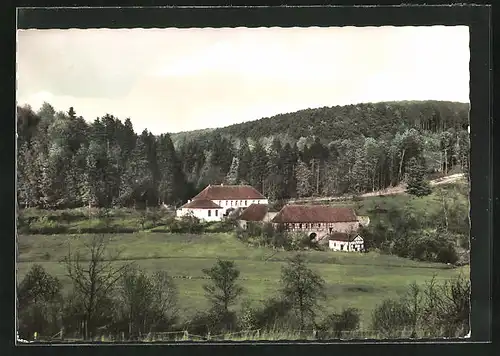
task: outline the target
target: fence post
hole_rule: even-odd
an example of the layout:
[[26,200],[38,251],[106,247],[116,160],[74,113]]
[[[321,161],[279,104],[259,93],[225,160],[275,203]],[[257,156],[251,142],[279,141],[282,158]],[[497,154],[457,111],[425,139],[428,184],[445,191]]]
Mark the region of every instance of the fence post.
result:
[[184,338],[187,340],[189,340],[189,334],[187,330],[185,330],[184,333]]
[[207,340],[210,340],[210,330],[207,334]]

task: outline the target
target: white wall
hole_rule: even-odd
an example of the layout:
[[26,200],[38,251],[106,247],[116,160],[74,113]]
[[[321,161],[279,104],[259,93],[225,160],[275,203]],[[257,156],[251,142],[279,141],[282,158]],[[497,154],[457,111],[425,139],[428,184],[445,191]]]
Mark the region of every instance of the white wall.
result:
[[[184,208],[182,209],[178,209],[176,214],[178,218],[179,217],[180,217],[188,215],[192,215],[203,221],[218,221],[222,220],[223,214],[223,209],[196,209]],[[209,210],[211,214],[209,217],[208,214]]]
[[[349,243],[345,241],[330,240],[329,243],[329,248],[334,251],[342,251],[351,252],[356,251],[360,252],[363,251],[364,247],[364,243],[361,241],[354,241]],[[342,248],[341,246],[343,246],[343,250]]]

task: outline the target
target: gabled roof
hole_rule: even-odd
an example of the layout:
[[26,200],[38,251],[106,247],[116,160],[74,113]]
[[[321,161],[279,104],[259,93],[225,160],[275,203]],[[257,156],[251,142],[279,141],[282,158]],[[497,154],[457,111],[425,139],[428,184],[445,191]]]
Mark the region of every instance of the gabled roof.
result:
[[359,236],[358,234],[351,234],[340,232],[333,232],[335,233],[331,233],[328,238],[330,240],[347,242],[351,242],[356,239],[355,238]]
[[231,200],[266,199],[261,193],[251,186],[245,185],[210,185],[193,198],[193,200],[201,199],[218,200]]
[[262,221],[266,215],[268,211],[269,210],[267,205],[261,204],[252,204],[246,208],[243,212],[238,219],[240,220],[249,221]]
[[221,207],[212,201],[207,199],[195,199],[197,200],[192,200],[191,202],[184,204],[181,208],[203,209],[220,209]]
[[282,208],[282,210],[274,217],[273,222],[278,223],[325,223],[348,222],[356,222],[358,220],[353,208],[316,205],[287,205]]

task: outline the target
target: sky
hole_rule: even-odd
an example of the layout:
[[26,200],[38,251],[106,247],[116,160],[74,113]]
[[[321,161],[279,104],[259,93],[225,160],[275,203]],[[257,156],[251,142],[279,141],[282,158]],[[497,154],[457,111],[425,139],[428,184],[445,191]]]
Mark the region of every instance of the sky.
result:
[[406,100],[443,100],[469,102],[469,33],[466,26],[388,27],[272,28],[176,29],[83,29],[19,30],[17,34],[17,105],[29,104],[36,111],[47,101],[57,110],[67,110],[72,107],[89,122],[108,113],[122,120],[130,118],[137,132],[147,129],[155,134],[219,127],[308,108],[372,102]]

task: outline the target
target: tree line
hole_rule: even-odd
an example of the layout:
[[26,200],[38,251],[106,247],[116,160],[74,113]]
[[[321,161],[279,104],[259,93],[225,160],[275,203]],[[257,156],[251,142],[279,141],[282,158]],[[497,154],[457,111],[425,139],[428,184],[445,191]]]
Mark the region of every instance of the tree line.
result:
[[[22,207],[65,208],[86,206],[101,207],[158,205],[163,204],[177,206],[193,196],[208,184],[250,184],[275,202],[292,198],[324,195],[359,194],[397,185],[404,181],[425,179],[431,174],[448,174],[451,170],[468,171],[470,142],[466,127],[467,117],[466,104],[433,102],[362,104],[343,107],[312,109],[215,130],[204,131],[192,136],[185,134],[178,137],[169,134],[153,135],[148,129],[136,134],[129,118],[123,122],[109,114],[88,123],[71,108],[66,112],[57,112],[46,102],[36,114],[29,106],[18,107],[17,117],[18,137],[17,177],[18,181],[18,201]],[[305,124],[311,129],[307,133],[302,129]],[[296,127],[298,132],[290,134]]]
[[[285,331],[300,333],[312,329],[316,339],[340,338],[344,332],[354,332],[360,328],[360,310],[348,307],[326,314],[321,303],[327,299],[325,280],[315,271],[308,266],[304,255],[297,253],[282,266],[279,286],[275,294],[258,306],[245,301],[237,308],[238,301],[244,296],[245,290],[239,281],[240,272],[235,262],[218,259],[211,268],[202,269],[206,282],[203,287],[209,306],[207,310],[199,310],[188,320],[179,321],[178,289],[172,277],[165,271],[159,271],[149,274],[130,263],[119,261],[119,254],[109,252],[106,235],[93,235],[85,245],[85,249],[73,252],[69,251],[63,263],[72,287],[68,293],[63,294],[60,280],[46,272],[40,265],[34,264],[18,286],[18,332],[22,339],[33,340],[38,333],[43,340],[77,338],[91,341],[104,335],[116,340],[146,340],[150,333],[181,330],[207,338],[216,334],[258,329],[271,335]],[[453,337],[465,335],[468,331],[470,282],[461,275],[453,280],[438,284],[434,278],[423,286],[411,284],[405,294],[398,298],[385,299],[372,311],[371,320],[372,337]]]

